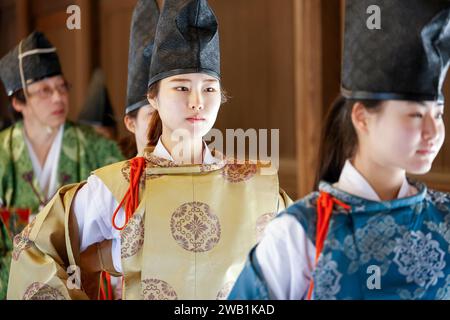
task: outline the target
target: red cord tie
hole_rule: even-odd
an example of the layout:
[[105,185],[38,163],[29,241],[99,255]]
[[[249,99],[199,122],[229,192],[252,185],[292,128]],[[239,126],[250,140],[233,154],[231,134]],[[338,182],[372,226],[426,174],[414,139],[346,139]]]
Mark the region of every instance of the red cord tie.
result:
[[[115,229],[120,231],[123,230],[133,215],[139,204],[139,184],[141,176],[145,168],[146,161],[144,157],[136,157],[130,160],[131,164],[130,173],[130,184],[128,189],[124,197],[114,212],[112,220],[112,224]],[[118,213],[120,209],[124,204],[125,210],[125,221],[123,227],[118,227],[115,222]]]
[[[104,271],[101,273],[100,280],[100,300],[114,300],[110,274]],[[106,290],[105,288],[106,285]]]
[[[130,160],[130,181],[129,188],[118,206],[114,212],[112,219],[112,224],[115,229],[120,231],[124,229],[133,215],[139,204],[139,187],[140,179],[145,168],[146,162],[144,157],[136,157]],[[113,298],[111,280],[111,275],[103,270],[100,277],[100,300],[112,300]],[[125,221],[123,227],[118,227],[115,222],[118,213],[123,204],[125,208]]]
[[[328,231],[330,221],[334,206],[337,205],[341,207],[346,210],[350,210],[352,207],[344,203],[335,198],[328,193],[324,192],[321,192],[319,197],[317,200],[317,214],[316,237],[316,244],[315,265],[317,266],[320,254],[321,254]],[[312,292],[315,284],[312,279],[308,291],[307,299],[311,301]]]

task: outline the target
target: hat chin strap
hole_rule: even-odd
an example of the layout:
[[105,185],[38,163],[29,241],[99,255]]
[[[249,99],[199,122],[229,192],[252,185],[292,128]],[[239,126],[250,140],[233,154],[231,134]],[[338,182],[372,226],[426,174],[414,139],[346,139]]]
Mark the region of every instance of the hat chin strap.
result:
[[23,53],[22,51],[22,47],[23,39],[19,44],[19,52],[18,56],[19,64],[19,69],[21,80],[22,86],[24,93],[26,99],[28,100],[28,96],[26,83],[24,74],[23,65],[23,58],[29,56],[39,54],[43,54],[56,52],[56,48],[35,49],[27,51]]

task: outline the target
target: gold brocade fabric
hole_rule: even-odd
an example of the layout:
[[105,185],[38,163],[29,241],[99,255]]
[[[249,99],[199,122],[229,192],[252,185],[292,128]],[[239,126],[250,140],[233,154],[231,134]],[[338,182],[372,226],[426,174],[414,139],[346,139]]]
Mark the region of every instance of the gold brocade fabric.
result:
[[[155,157],[149,149],[145,151],[146,168],[140,183],[140,204],[133,216],[121,233],[121,255],[124,280],[123,299],[225,299],[242,269],[249,251],[258,241],[266,224],[279,212],[292,203],[289,197],[279,188],[277,172],[260,163],[237,164],[223,158],[211,165],[178,165],[173,162]],[[70,247],[71,255],[67,253],[71,243],[74,247],[75,230],[71,232],[65,245],[59,241],[54,242],[49,234],[53,227],[45,225],[46,236],[28,238],[29,243],[21,246],[22,251],[35,250],[47,261],[28,261],[28,254],[22,253],[23,258],[13,261],[13,268],[18,267],[25,272],[21,275],[13,271],[10,278],[11,287],[7,298],[35,298],[45,292],[45,297],[84,298],[78,292],[65,288],[67,275],[54,270],[68,263],[70,255],[77,264],[78,256]],[[119,203],[127,191],[129,183],[130,162],[126,161],[105,167],[94,172],[104,183]],[[61,222],[61,210],[66,209],[61,203],[66,199],[66,206],[70,206],[70,198],[77,190],[73,187],[42,211],[59,211],[52,214]],[[46,263],[53,266],[52,271],[42,268],[43,276],[36,275]],[[71,222],[67,216],[64,225],[57,227],[68,230]],[[37,226],[43,219],[41,213],[33,228],[43,229],[43,225]],[[39,283],[32,288],[33,295],[28,294],[33,283]]]
[[14,238],[14,242],[7,299],[43,300],[89,299],[86,293],[80,289],[80,285],[77,286],[76,273],[79,256],[79,246],[77,224],[70,212],[70,206],[74,196],[84,183],[62,187],[48,204],[24,230]]

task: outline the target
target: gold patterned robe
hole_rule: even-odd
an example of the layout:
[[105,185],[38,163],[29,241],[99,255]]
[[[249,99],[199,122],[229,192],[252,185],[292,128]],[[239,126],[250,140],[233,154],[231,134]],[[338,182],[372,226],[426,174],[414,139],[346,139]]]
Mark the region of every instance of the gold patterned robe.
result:
[[[247,254],[257,242],[266,224],[293,201],[279,188],[277,172],[260,163],[237,164],[228,160],[222,160],[210,165],[178,165],[168,160],[158,158],[146,149],[146,168],[140,182],[140,203],[133,216],[121,233],[121,259],[124,279],[123,286],[123,299],[218,299],[225,298],[244,265]],[[84,183],[63,187],[36,219],[34,224],[29,226],[15,239],[8,299],[69,299],[98,298],[98,274],[103,270],[116,274],[113,268],[110,241],[105,241],[91,247],[80,256],[77,224],[70,208],[73,198]],[[129,186],[130,162],[126,161],[105,167],[94,172],[108,188],[119,203]],[[74,288],[77,272],[71,274],[70,266],[80,266],[81,289]]]

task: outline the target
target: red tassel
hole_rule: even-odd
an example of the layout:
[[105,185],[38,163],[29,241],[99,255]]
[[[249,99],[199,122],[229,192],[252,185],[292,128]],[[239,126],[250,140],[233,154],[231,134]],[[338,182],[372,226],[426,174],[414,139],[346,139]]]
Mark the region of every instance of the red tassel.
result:
[[[103,271],[100,276],[100,295],[99,299],[102,300],[114,300],[113,295],[111,282],[111,278],[110,274],[104,271]],[[104,287],[106,283],[106,291]]]
[[[131,159],[130,178],[130,183],[129,188],[126,193],[124,197],[116,209],[113,215],[112,222],[113,227],[118,230],[123,230],[139,205],[139,184],[141,176],[145,168],[145,158],[141,157],[136,157]],[[123,205],[125,206],[125,221],[123,227],[118,227],[115,222],[116,217],[118,212]]]
[[[321,192],[319,197],[317,200],[317,214],[316,237],[316,244],[315,265],[317,265],[320,255],[323,249],[324,243],[328,232],[329,224],[333,210],[335,204],[347,210],[351,210],[351,206],[348,205],[331,196],[330,194],[325,192]],[[312,279],[308,290],[307,299],[311,300],[314,283]]]

